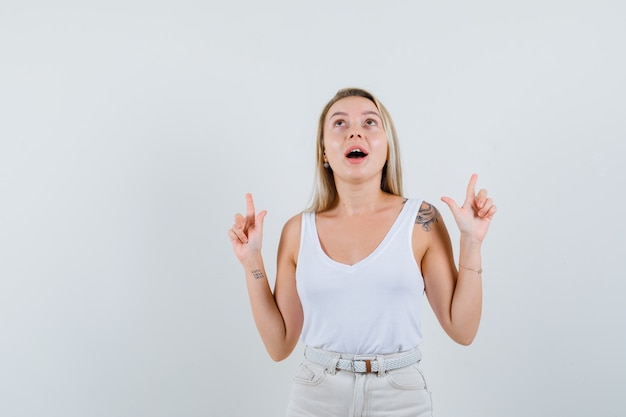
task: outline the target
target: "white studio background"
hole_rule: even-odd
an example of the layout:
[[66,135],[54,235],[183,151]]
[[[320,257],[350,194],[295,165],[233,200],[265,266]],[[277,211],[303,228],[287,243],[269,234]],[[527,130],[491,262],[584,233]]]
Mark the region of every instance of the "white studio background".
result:
[[458,234],[441,194],[461,200],[471,172],[479,173],[479,185],[488,188],[500,208],[484,247],[484,314],[479,335],[471,347],[459,347],[444,335],[429,309],[425,309],[424,365],[438,417],[626,416],[626,349],[624,295],[626,154],[626,5],[618,1],[337,1],[310,2],[122,1],[3,1],[0,5],[0,416],[41,416],[283,416],[292,376],[303,352],[301,345],[286,362],[272,363],[261,343],[251,317],[242,271],[231,250],[227,235],[234,213],[245,209],[244,193],[253,192],[259,209],[267,209],[264,252],[269,274],[275,272],[275,252],[283,222],[306,206],[312,186],[314,138],[318,112],[339,87],[356,86],[372,90],[390,110],[400,134],[406,195],[423,197],[440,207],[456,246]]

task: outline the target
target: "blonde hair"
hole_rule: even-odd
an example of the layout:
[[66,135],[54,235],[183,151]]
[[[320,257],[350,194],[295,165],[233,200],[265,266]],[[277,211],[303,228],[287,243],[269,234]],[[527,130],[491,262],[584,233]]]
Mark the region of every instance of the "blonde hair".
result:
[[320,212],[333,208],[338,202],[338,196],[332,169],[324,167],[324,145],[323,140],[325,119],[331,106],[343,98],[356,96],[365,98],[373,102],[379,111],[388,141],[388,148],[387,161],[384,166],[381,181],[381,191],[400,196],[402,195],[402,179],[400,153],[396,132],[390,114],[380,101],[372,94],[365,90],[357,88],[345,88],[338,91],[323,109],[319,117],[316,146],[315,174],[313,196],[308,211]]

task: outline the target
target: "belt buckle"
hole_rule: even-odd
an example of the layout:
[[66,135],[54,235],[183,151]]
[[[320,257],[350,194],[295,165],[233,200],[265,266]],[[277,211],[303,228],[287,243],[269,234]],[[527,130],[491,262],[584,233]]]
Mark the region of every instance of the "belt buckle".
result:
[[[362,372],[367,373],[371,373],[372,371],[372,360],[370,359],[363,359],[361,360],[352,360],[351,362],[352,372],[357,373]],[[356,362],[363,362],[365,365],[365,369],[364,371],[360,371],[356,369]]]

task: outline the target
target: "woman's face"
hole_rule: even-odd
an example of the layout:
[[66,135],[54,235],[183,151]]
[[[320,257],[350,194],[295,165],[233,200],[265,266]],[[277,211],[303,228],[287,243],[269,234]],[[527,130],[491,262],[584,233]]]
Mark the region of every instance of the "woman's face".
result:
[[380,174],[387,158],[388,140],[382,121],[380,113],[373,102],[363,97],[354,96],[341,99],[332,105],[327,114],[324,125],[323,138],[325,161],[329,163],[336,177],[344,177],[348,179],[365,179]]

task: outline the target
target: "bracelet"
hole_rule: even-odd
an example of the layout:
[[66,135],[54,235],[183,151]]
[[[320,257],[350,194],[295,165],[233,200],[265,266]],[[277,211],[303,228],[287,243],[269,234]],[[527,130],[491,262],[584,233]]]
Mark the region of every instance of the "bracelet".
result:
[[460,264],[459,263],[459,267],[467,270],[475,272],[479,274],[481,274],[483,272],[482,268],[478,269],[478,270],[470,268],[467,267]]

